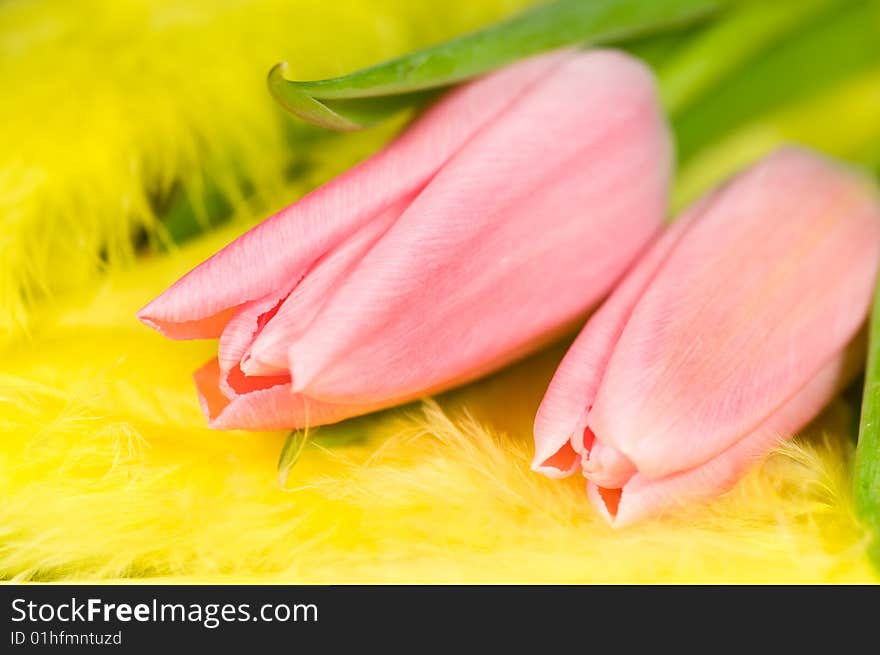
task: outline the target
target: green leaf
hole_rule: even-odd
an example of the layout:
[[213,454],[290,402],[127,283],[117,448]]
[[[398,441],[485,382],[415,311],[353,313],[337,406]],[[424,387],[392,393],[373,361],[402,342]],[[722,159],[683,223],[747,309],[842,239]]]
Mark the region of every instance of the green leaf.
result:
[[315,437],[314,441],[317,445],[329,448],[334,448],[358,444],[366,442],[371,434],[379,429],[384,420],[388,417],[393,410],[386,410],[364,415],[345,420],[335,424],[321,427]]
[[291,81],[285,78],[286,64],[278,64],[269,72],[268,83],[271,93],[284,107],[304,120],[330,129],[349,131],[366,127],[399,110],[426,101],[426,92],[449,86],[537,53],[572,45],[598,45],[626,41],[690,24],[737,0],[558,0],[483,30],[338,78],[307,82]]
[[410,405],[403,406],[380,411],[344,420],[335,424],[292,431],[288,436],[280,454],[277,468],[279,484],[283,488],[292,470],[300,458],[308,442],[327,448],[336,448],[359,444],[368,440],[372,434],[380,433],[382,428],[392,416],[406,410]]
[[[686,163],[694,154],[745,124],[787,105],[791,105],[817,95],[849,78],[880,64],[880,0],[837,0],[830,8],[809,20],[805,26],[777,43],[763,56],[729,75],[709,93],[703,93],[675,117],[680,162]],[[669,74],[662,70],[659,75],[663,83],[667,82]]]
[[278,480],[279,486],[283,488],[286,483],[290,473],[298,461],[302,453],[309,438],[309,429],[293,430],[288,436],[282,448],[277,466]]
[[854,498],[856,511],[866,527],[872,532],[873,539],[869,551],[876,567],[880,568],[880,287],[878,287],[871,320],[869,338],[869,353],[863,395],[859,434],[854,473]]
[[755,56],[833,5],[840,5],[842,0],[750,0],[731,12],[688,43],[674,56],[660,65],[659,76],[665,106],[672,113],[680,112],[701,96],[706,90]]

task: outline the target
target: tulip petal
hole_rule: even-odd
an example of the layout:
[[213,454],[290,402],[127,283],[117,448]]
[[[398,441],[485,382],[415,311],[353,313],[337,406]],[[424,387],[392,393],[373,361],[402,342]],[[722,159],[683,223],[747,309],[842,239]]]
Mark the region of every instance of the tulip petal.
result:
[[282,370],[287,371],[289,345],[306,331],[317,313],[331,295],[333,290],[344,277],[398,218],[406,206],[413,200],[408,197],[394,205],[361,228],[352,236],[318,261],[282,304],[271,320],[259,333],[246,350],[238,354],[242,369],[249,375],[271,374]]
[[678,244],[637,303],[608,364],[587,422],[597,440],[622,452],[646,479],[660,479],[708,462],[754,431],[781,407],[793,389],[800,389],[848,345],[867,315],[880,258],[880,202],[860,177],[821,157],[789,147],[778,152],[727,186]]
[[588,456],[591,443],[583,444],[583,435],[586,428],[587,414],[592,405],[607,364],[633,309],[656,272],[708,203],[703,201],[670,226],[639,260],[611,295],[589,320],[564,357],[552,380],[537,412],[534,428],[535,450],[532,469],[551,477],[573,473],[581,464],[577,461],[572,463],[568,456],[560,457],[562,451]]
[[221,430],[241,429],[254,430],[283,430],[317,426],[332,423],[354,415],[367,413],[379,408],[371,406],[352,406],[323,403],[292,392],[289,382],[240,394],[230,399],[220,389],[221,372],[218,361],[214,359],[197,371],[194,376],[202,408],[211,428]]
[[[285,294],[272,294],[260,300],[246,303],[239,308],[224,329],[218,345],[218,358],[220,370],[220,388],[227,397],[232,397],[238,393],[228,385],[228,377],[233,370],[240,370],[241,361],[254,339],[277,312]],[[285,369],[262,372],[264,373],[289,375]]]
[[429,110],[409,129],[386,149],[253,228],[179,280],[174,285],[139,312],[139,319],[169,337],[179,339],[218,337],[228,310],[283,288],[290,289],[318,258],[389,207],[424,187],[442,166],[472,138],[548,72],[572,56],[569,51],[531,59],[455,90]]
[[621,488],[639,472],[634,464],[624,455],[614,448],[605,445],[600,442],[596,441],[582,462],[583,473],[590,481],[604,488]]
[[530,351],[577,320],[607,292],[659,228],[664,213],[671,158],[669,142],[650,72],[639,62],[619,53],[599,51],[569,59],[507,110],[502,120],[488,126],[448,163],[343,282],[304,335],[289,350],[294,389],[327,401],[365,402],[379,397],[403,399],[414,389],[426,394],[477,377]]
[[637,473],[621,488],[600,487],[595,481],[588,482],[588,496],[598,512],[617,528],[628,525],[650,516],[693,502],[710,499],[732,488],[739,479],[762,458],[808,423],[845,383],[852,379],[857,372],[864,348],[860,346],[836,358],[826,366],[794,396],[786,401],[766,420],[746,437],[707,462],[695,468],[653,481],[641,472]]

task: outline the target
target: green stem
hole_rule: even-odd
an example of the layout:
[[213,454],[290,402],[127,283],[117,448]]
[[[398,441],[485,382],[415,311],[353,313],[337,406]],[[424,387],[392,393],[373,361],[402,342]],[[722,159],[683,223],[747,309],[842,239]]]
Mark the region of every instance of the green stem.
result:
[[347,131],[369,126],[390,113],[424,100],[425,93],[457,83],[531,55],[570,45],[596,45],[620,42],[689,24],[737,0],[558,0],[483,30],[338,78],[308,82],[289,81],[285,77],[286,64],[279,64],[270,71],[268,81],[270,92],[283,106],[304,120],[332,129]]
[[864,524],[872,534],[872,540],[869,550],[871,558],[876,566],[880,567],[880,287],[878,287],[870,327],[869,351],[861,414],[858,444],[854,472],[854,496],[856,511]]

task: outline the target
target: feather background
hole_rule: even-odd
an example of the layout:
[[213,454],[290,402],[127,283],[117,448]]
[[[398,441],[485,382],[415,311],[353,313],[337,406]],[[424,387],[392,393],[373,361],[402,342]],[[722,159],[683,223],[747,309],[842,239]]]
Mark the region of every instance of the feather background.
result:
[[[212,354],[213,343],[170,343],[136,322],[133,313],[158,291],[251,224],[374,149],[395,129],[343,137],[321,136],[296,126],[271,105],[262,75],[275,60],[288,58],[302,77],[325,77],[451,35],[513,10],[524,2],[493,0],[450,2],[443,21],[430,20],[433,3],[390,0],[203,2],[137,1],[64,3],[42,0],[0,4],[0,75],[10,93],[0,105],[0,331],[5,331],[0,378],[0,578],[11,580],[117,580],[273,582],[867,582],[873,578],[864,554],[867,539],[853,519],[849,484],[853,409],[839,400],[799,439],[785,446],[732,492],[711,505],[618,532],[590,511],[579,479],[555,483],[529,471],[532,418],[564,344],[460,391],[384,414],[363,428],[362,438],[337,446],[317,438],[307,447],[282,490],[274,469],[285,434],[207,431],[191,383],[191,372]],[[181,247],[164,247],[158,217],[182,196],[200,221],[215,213],[198,205],[214,194],[223,198],[232,220]],[[139,230],[154,235],[148,254],[136,259],[130,236]]]
[[133,260],[132,235],[138,231],[160,232],[158,215],[181,204],[191,208],[203,222],[217,205],[241,209],[247,200],[278,205],[286,198],[280,188],[292,167],[305,167],[305,143],[315,139],[315,132],[299,126],[276,105],[266,90],[265,75],[278,60],[291,62],[291,72],[305,78],[332,76],[471,29],[526,4],[524,0],[489,0],[452,2],[442,21],[432,20],[433,3],[402,0],[344,0],[321,4],[306,0],[124,0],[118,1],[11,0],[0,5],[0,80],[7,91],[0,106],[0,305],[0,336],[28,326],[28,308],[37,299],[83,285],[98,271]]

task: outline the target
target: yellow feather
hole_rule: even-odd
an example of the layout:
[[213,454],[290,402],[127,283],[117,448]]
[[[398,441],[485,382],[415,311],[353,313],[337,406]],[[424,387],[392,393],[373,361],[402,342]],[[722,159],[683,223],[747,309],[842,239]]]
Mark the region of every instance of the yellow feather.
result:
[[451,1],[444,8],[442,21],[435,20],[434,0],[340,0],[318,3],[308,0],[77,0],[12,1],[0,3],[0,80],[6,92],[0,105],[0,302],[0,336],[26,328],[33,300],[81,286],[106,266],[132,262],[131,236],[139,230],[158,231],[157,206],[167,202],[176,187],[198,204],[207,186],[241,209],[248,187],[260,199],[277,206],[285,172],[303,164],[302,128],[272,101],[264,83],[269,68],[282,59],[291,63],[291,74],[306,80],[340,74],[484,24],[526,4],[526,0]]

